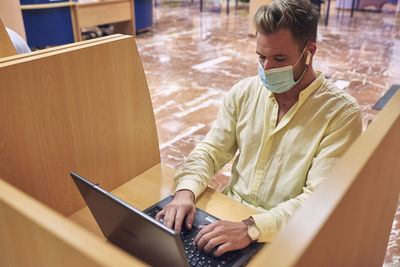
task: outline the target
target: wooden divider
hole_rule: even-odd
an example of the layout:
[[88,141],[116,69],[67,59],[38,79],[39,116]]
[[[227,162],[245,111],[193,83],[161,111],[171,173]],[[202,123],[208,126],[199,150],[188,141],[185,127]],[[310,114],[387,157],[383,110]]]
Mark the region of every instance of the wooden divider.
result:
[[12,42],[4,25],[0,18],[0,58],[15,55],[17,54],[16,50]]
[[0,19],[3,21],[4,25],[16,32],[19,35],[26,41],[26,37],[22,14],[20,7],[20,1],[10,0],[1,0],[0,3]]
[[89,233],[39,202],[4,181],[0,178],[0,212],[1,216],[0,223],[0,266],[5,266],[10,267],[15,266],[34,267],[38,266],[45,267],[50,267],[57,266],[61,267],[80,266],[84,267],[99,266],[146,266],[142,262],[132,257],[128,254],[116,247],[105,242],[101,239]]
[[29,57],[34,56],[65,49],[67,48],[76,47],[80,47],[80,46],[92,43],[100,42],[104,40],[107,40],[115,38],[120,37],[123,35],[121,34],[114,34],[108,36],[91,39],[79,42],[76,42],[59,46],[38,50],[28,53],[18,54],[14,53],[13,55],[0,58],[0,63],[10,62],[11,61]]
[[69,175],[69,171],[75,171],[86,177],[96,177],[104,189],[111,190],[152,167],[160,162],[157,133],[147,84],[134,39],[131,35],[120,37],[54,51],[0,63],[0,177],[54,209],[65,215],[69,215],[83,206],[83,201]]
[[400,189],[400,166],[399,162],[400,142],[400,92],[398,92],[370,125],[367,130],[351,147],[340,160],[328,177],[294,216],[273,242],[250,263],[254,266],[329,266],[351,267],[356,266],[382,266],[399,195]]

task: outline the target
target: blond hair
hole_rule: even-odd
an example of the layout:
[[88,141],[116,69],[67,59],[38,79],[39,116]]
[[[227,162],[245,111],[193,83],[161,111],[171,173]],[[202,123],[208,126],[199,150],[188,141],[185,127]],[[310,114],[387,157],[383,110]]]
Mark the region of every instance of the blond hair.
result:
[[273,33],[282,28],[290,30],[295,41],[299,45],[299,50],[303,50],[306,45],[311,42],[316,42],[317,28],[319,17],[319,13],[316,7],[308,0],[276,0],[271,4],[262,6],[255,12],[254,21],[257,32],[266,35]]

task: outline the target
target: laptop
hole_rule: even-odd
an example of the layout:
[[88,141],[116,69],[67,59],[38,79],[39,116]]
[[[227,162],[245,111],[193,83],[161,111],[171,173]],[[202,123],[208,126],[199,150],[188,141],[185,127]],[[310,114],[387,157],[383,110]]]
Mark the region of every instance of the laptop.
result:
[[220,219],[199,209],[192,225],[192,230],[187,230],[184,225],[180,235],[153,218],[161,210],[173,199],[173,195],[168,197],[155,204],[143,211],[137,209],[128,204],[84,178],[73,172],[70,173],[74,181],[101,230],[103,234],[110,242],[136,257],[153,266],[242,266],[246,265],[253,255],[262,247],[263,243],[253,243],[244,249],[228,252],[218,257],[213,256],[197,249],[192,243],[194,238],[198,232],[198,226],[209,224]]

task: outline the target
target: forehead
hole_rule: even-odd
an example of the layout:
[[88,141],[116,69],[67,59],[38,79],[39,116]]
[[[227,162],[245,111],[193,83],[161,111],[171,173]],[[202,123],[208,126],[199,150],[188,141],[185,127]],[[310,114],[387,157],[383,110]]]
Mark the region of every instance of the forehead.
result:
[[258,32],[256,39],[256,48],[257,52],[263,54],[261,55],[267,56],[277,54],[287,54],[298,53],[298,45],[294,40],[291,33],[288,29],[281,29],[271,34],[265,35]]

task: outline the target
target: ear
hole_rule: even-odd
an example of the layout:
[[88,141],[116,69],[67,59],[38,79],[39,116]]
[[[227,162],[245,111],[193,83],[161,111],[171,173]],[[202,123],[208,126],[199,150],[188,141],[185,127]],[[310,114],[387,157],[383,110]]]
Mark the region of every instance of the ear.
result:
[[316,51],[317,47],[315,43],[309,43],[307,46],[307,54],[306,63],[307,67],[309,65],[312,58]]

